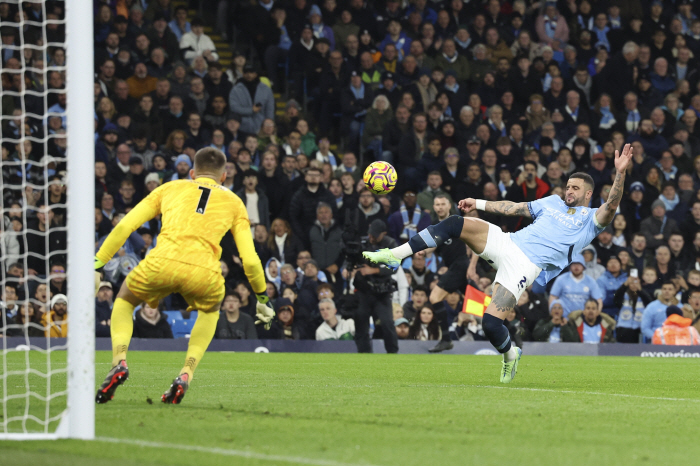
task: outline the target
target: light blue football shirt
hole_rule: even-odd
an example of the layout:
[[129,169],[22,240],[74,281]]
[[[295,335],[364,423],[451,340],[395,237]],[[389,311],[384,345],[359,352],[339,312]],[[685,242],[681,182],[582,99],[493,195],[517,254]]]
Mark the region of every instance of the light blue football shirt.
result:
[[553,195],[528,203],[528,207],[534,222],[525,228],[510,235],[513,241],[533,263],[544,270],[536,280],[542,286],[559,275],[563,269],[569,265],[573,257],[578,254],[605,228],[598,224],[595,215],[597,210],[585,206],[575,207],[568,207],[560,197]]

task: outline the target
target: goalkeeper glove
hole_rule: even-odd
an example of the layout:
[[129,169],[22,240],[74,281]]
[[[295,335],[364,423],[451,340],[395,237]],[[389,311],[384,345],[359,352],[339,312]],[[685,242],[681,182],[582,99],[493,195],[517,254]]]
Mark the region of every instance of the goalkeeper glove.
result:
[[258,303],[265,305],[270,308],[272,308],[269,297],[268,296],[266,290],[265,292],[257,294],[256,295],[256,296]]
[[95,259],[95,271],[100,272],[101,272],[104,267],[106,264],[99,259],[95,256],[94,261]]
[[267,305],[262,303],[258,302],[256,306],[256,318],[259,319],[255,321],[255,325],[263,323],[266,330],[269,330],[271,326],[273,317],[275,316],[275,313],[269,305],[269,301]]

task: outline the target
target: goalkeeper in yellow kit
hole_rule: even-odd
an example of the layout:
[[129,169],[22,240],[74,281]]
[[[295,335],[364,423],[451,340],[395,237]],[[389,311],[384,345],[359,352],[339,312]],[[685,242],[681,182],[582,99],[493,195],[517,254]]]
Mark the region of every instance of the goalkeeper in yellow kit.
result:
[[156,308],[159,300],[172,293],[180,293],[189,304],[189,310],[200,310],[192,331],[184,366],[162,398],[163,403],[180,403],[193,377],[193,373],[214,335],[225,290],[219,262],[221,253],[220,241],[227,231],[231,231],[238,248],[246,276],[258,298],[257,313],[258,321],[268,325],[274,314],[268,303],[264,271],[255,250],[246,208],[241,199],[220,184],[226,179],[224,153],[212,148],[205,148],[196,153],[190,180],[179,180],[166,183],[155,190],[123,218],[109,235],[96,255],[94,268],[99,271],[118,251],[132,232],[158,215],[162,214],[162,226],[157,245],[143,261],[128,275],[115,300],[111,318],[111,333],[113,352],[112,368],[97,393],[95,402],[104,403],[112,399],[116,388],[127,380],[129,375],[126,356],[133,330],[133,314],[135,306],[144,302]]

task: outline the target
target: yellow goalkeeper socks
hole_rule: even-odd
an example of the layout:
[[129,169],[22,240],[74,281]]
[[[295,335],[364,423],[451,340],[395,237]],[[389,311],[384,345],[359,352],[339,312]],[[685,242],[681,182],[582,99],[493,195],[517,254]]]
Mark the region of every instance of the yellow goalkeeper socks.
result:
[[133,313],[135,306],[123,299],[117,298],[114,303],[111,318],[111,334],[113,354],[112,366],[116,366],[122,360],[126,360],[126,355],[133,332]]
[[204,312],[200,311],[192,330],[186,357],[185,365],[179,374],[188,373],[190,383],[195,369],[212,340],[214,336],[219,316],[219,312]]

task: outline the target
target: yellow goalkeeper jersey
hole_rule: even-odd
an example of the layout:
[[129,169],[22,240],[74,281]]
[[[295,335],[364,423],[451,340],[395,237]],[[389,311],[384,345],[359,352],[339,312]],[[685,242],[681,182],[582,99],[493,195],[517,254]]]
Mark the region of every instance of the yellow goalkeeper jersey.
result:
[[106,239],[97,254],[97,258],[106,263],[117,253],[131,233],[156,216],[162,213],[162,227],[157,239],[157,246],[150,252],[149,257],[171,260],[220,271],[221,241],[226,232],[230,230],[235,240],[246,275],[256,293],[263,293],[266,288],[264,272],[254,246],[246,207],[239,197],[210,178],[200,177],[194,180],[179,180],[169,182],[157,188],[124,217]]

